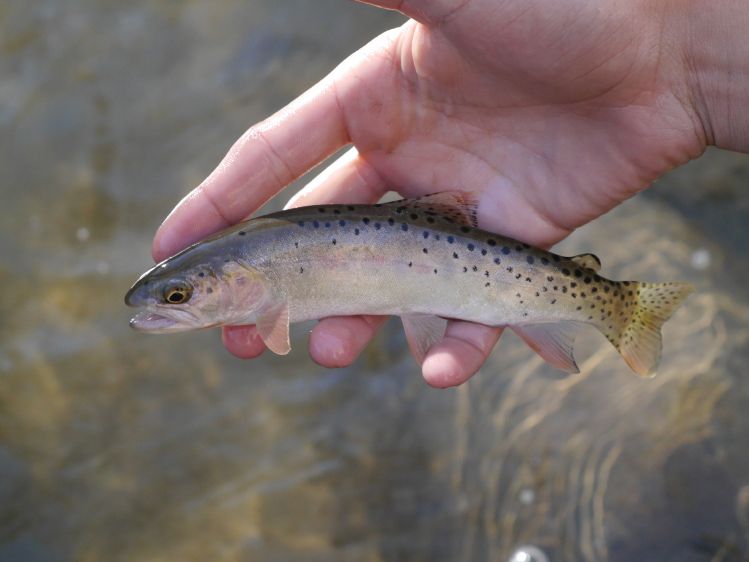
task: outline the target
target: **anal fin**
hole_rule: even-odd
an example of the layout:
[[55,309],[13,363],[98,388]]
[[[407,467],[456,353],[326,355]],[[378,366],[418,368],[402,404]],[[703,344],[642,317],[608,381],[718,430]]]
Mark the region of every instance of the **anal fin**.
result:
[[568,322],[566,323],[551,323],[531,324],[511,327],[523,340],[530,347],[546,361],[553,366],[569,373],[578,373],[579,369],[573,356],[574,341],[578,326],[574,323]]
[[406,337],[410,350],[419,363],[421,364],[430,348],[443,339],[447,323],[445,319],[433,315],[419,314],[409,314],[401,317]]

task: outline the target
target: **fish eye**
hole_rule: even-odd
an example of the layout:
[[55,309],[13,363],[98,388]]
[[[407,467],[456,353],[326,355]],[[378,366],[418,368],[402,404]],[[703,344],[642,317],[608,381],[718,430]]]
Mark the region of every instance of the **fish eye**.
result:
[[167,287],[164,292],[164,299],[167,304],[180,304],[188,301],[192,293],[192,289],[186,285],[180,284]]

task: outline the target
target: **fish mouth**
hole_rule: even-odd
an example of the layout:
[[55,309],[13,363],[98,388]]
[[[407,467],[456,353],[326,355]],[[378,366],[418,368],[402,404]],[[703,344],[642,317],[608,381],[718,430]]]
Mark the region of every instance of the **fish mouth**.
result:
[[130,327],[138,331],[153,333],[169,333],[189,330],[191,327],[184,324],[173,318],[148,310],[144,310],[132,317],[129,323]]

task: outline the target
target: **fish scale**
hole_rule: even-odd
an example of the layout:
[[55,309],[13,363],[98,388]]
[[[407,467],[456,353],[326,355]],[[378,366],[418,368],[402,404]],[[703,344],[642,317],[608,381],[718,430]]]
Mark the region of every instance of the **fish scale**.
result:
[[368,314],[402,316],[411,349],[419,360],[444,334],[445,318],[459,319],[494,326],[509,326],[549,363],[570,372],[578,369],[571,352],[577,326],[593,324],[615,346],[636,373],[653,375],[661,350],[660,327],[692,289],[685,283],[659,284],[609,280],[599,275],[600,260],[591,254],[565,257],[476,228],[476,202],[463,192],[448,192],[416,199],[373,205],[322,205],[282,211],[246,221],[194,245],[145,273],[128,292],[126,303],[147,308],[131,322],[137,330],[165,332],[219,325],[256,324],[266,345],[280,354],[290,349],[288,327],[290,323],[339,315]]

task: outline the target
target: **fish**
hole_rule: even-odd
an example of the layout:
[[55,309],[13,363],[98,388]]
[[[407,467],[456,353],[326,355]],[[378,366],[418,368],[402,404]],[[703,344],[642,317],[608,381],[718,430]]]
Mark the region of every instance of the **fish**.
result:
[[685,282],[658,283],[610,280],[600,275],[601,261],[593,253],[566,257],[478,228],[476,200],[464,191],[452,191],[372,205],[317,205],[281,211],[246,220],[190,246],[144,273],[126,293],[125,304],[142,309],[129,321],[132,328],[142,332],[167,333],[221,326],[254,324],[266,347],[280,356],[290,352],[289,324],[332,316],[368,314],[400,316],[409,347],[419,363],[444,334],[448,318],[510,328],[550,365],[569,373],[580,372],[573,353],[575,339],[582,326],[592,325],[615,347],[632,371],[645,378],[655,375],[662,349],[661,327],[694,288]]

